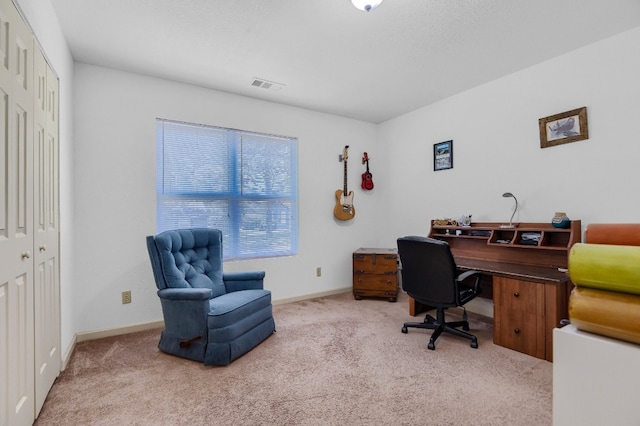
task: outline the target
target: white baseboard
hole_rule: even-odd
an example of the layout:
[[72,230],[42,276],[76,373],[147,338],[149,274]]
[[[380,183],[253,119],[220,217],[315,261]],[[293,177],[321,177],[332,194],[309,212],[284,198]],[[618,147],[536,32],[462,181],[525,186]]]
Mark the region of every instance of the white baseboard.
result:
[[493,318],[493,300],[480,297],[477,297],[466,304],[465,306],[468,312],[472,312],[489,318]]
[[161,320],[131,325],[122,327],[118,327],[93,331],[77,333],[76,336],[77,343],[85,341],[126,334],[157,328],[164,327],[164,321]]
[[272,305],[278,305],[296,302],[306,300],[329,296],[343,293],[352,292],[353,288],[352,286],[331,290],[323,292],[308,294],[301,296],[276,300],[272,301]]
[[73,352],[74,352],[77,341],[77,333],[73,338],[70,345],[69,346],[63,355],[61,361],[61,371],[64,371],[66,368]]

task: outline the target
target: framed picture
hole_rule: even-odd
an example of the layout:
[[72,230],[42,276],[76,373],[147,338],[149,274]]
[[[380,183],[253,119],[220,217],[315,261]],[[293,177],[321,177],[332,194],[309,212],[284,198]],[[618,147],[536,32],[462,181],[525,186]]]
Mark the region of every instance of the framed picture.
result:
[[588,139],[587,112],[585,106],[577,109],[539,119],[540,147],[544,148],[572,142]]
[[441,143],[434,144],[433,149],[434,167],[434,171],[449,169],[453,168],[453,141],[449,140]]

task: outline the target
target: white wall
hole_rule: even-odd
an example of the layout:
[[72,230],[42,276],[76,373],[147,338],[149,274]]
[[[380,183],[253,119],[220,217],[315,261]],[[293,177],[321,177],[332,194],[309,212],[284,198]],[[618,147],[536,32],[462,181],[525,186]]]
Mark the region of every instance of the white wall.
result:
[[[566,211],[571,218],[591,222],[637,222],[640,203],[636,194],[640,105],[640,56],[634,54],[640,41],[640,29],[632,30],[389,121],[380,126],[83,64],[74,64],[49,0],[17,0],[60,78],[61,260],[62,349],[69,347],[75,333],[157,320],[161,317],[143,238],[155,232],[154,156],[155,148],[154,119],[160,117],[299,137],[300,145],[300,255],[286,258],[228,263],[225,270],[264,269],[267,273],[266,284],[277,301],[351,286],[351,251],[362,246],[393,246],[398,235],[427,233],[431,217],[455,217],[471,213],[476,221],[507,221],[511,213],[512,201],[501,197],[502,192],[512,191],[520,201],[519,221],[548,221],[556,210]],[[537,118],[587,105],[591,139],[546,149],[539,149]],[[342,187],[342,166],[336,159],[345,144],[351,145],[349,182],[355,193],[356,219],[343,224],[332,218],[335,190]],[[454,169],[433,173],[432,144],[454,139]],[[368,193],[358,190],[362,151],[369,151],[376,189]],[[133,291],[133,304],[120,305],[120,291]],[[315,277],[315,267],[323,267],[323,277]]]
[[[504,192],[511,192],[518,198],[520,206],[514,221],[531,222],[549,222],[555,211],[564,211],[572,219],[581,219],[583,226],[597,222],[640,222],[640,199],[638,192],[640,153],[640,55],[636,54],[640,43],[640,27],[457,95],[379,125],[380,147],[388,161],[377,179],[387,181],[386,191],[378,194],[386,207],[380,237],[381,245],[393,245],[397,236],[428,233],[430,219],[448,217],[457,219],[464,214],[472,214],[474,221],[508,221],[513,210],[513,200],[501,197]],[[588,108],[589,140],[540,149],[538,119],[584,106]],[[453,139],[453,169],[433,172],[433,144]]]
[[68,348],[75,337],[76,330],[73,320],[75,286],[73,278],[74,258],[74,225],[73,157],[74,151],[73,120],[73,61],[50,1],[34,0],[13,0],[23,12],[42,48],[50,65],[56,73],[59,79],[59,138],[60,142],[59,153],[60,181],[60,241],[61,319],[61,343],[63,351]]
[[[273,299],[279,300],[351,287],[351,252],[361,246],[371,246],[377,239],[377,192],[365,193],[359,188],[362,152],[367,150],[375,159],[377,150],[376,125],[186,85],[84,64],[75,64],[76,204],[75,228],[77,245],[74,254],[76,283],[74,304],[76,332],[92,331],[162,319],[145,244],[145,236],[155,234],[155,118],[164,118],[297,137],[299,141],[299,252],[298,256],[227,263],[224,270],[266,270],[265,286],[272,291]],[[343,165],[337,160],[345,144],[350,146],[349,185],[355,192],[356,218],[348,222],[338,222],[333,218],[334,192],[343,187]],[[133,304],[122,305],[120,293],[131,289]],[[322,267],[322,277],[315,277],[316,267]]]

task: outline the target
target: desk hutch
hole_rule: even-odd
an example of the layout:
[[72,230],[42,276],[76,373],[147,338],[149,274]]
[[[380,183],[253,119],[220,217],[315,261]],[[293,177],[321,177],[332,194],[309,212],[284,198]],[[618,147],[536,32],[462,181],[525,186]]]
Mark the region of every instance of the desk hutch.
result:
[[[483,286],[492,286],[492,291],[482,291],[493,295],[494,311],[494,343],[552,362],[552,337],[553,329],[560,326],[560,321],[568,317],[568,297],[573,286],[566,271],[569,251],[573,244],[581,241],[581,221],[574,220],[567,229],[555,228],[549,223],[519,223],[513,228],[506,228],[499,223],[473,223],[469,226],[440,225],[436,220],[431,222],[430,237],[448,241],[458,267],[463,270],[479,270],[489,279],[483,281]],[[425,308],[410,298],[410,315],[416,315]]]

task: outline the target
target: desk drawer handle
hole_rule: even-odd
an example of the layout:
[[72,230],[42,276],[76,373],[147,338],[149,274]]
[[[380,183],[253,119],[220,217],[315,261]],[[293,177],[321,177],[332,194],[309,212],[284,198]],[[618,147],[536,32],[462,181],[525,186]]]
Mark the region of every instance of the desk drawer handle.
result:
[[515,298],[519,297],[519,292],[515,292],[513,293],[514,297],[517,297]]
[[519,334],[520,333],[520,329],[519,328],[515,328],[514,331],[515,334]]

